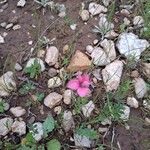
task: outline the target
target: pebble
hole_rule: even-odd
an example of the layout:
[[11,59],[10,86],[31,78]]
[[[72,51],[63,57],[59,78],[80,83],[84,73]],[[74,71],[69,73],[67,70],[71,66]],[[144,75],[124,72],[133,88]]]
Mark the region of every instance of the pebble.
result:
[[45,50],[39,50],[37,53],[37,57],[39,58],[43,58],[45,55]]
[[21,25],[17,25],[19,24],[13,26],[13,30],[17,30],[21,28]]
[[144,63],[142,64],[143,68],[142,66],[143,72],[146,76],[146,77],[150,79],[150,63]]
[[99,127],[98,130],[100,133],[104,133],[108,131],[108,128],[104,127]]
[[101,71],[101,69],[94,69],[92,72],[92,73],[96,79],[101,80],[102,80]]
[[143,100],[143,105],[146,109],[150,110],[150,105],[149,100]]
[[15,66],[15,70],[17,71],[21,71],[22,70],[22,66],[18,63],[16,63]]
[[97,45],[99,41],[98,39],[95,39],[93,42],[94,45]]
[[24,7],[26,3],[26,0],[19,0],[17,4],[18,7]]
[[125,105],[124,106],[123,113],[121,114],[120,119],[122,119],[124,121],[128,121],[130,114],[130,107],[129,107]]
[[70,27],[73,31],[76,30],[77,26],[77,24],[71,24]]
[[0,26],[4,28],[6,27],[7,23],[6,22],[2,22],[1,24],[0,22]]
[[26,112],[27,111],[20,106],[17,107],[14,107],[10,108],[10,112],[16,117],[20,117],[24,115]]
[[63,54],[64,54],[68,53],[70,49],[69,50],[69,45],[67,43],[63,48]]
[[58,115],[61,113],[62,109],[62,107],[60,106],[58,106],[54,108],[54,112]]
[[5,42],[4,38],[0,35],[0,44],[4,44]]
[[50,68],[48,71],[48,75],[51,77],[53,77],[57,75],[57,70],[53,68]]
[[89,13],[89,11],[87,10],[81,10],[80,15],[81,19],[84,21],[88,21],[90,16]]
[[140,26],[144,24],[144,20],[142,16],[135,16],[133,20],[134,27],[135,26]]
[[133,97],[128,97],[127,99],[127,103],[130,107],[137,108],[139,107],[139,102]]
[[69,90],[65,90],[63,96],[64,100],[63,98],[63,102],[67,105],[70,105],[71,103],[72,91],[68,89]]
[[92,45],[88,45],[86,46],[86,50],[90,55],[92,53],[94,49]]
[[124,21],[124,25],[128,26],[129,24],[130,26],[130,20],[129,19],[125,17],[123,20]]
[[138,78],[139,76],[139,72],[137,70],[133,70],[135,71],[132,71],[130,76],[134,78]]
[[11,29],[9,28],[13,27],[13,23],[10,23],[6,25],[5,29]]
[[102,122],[101,120],[101,124],[105,126],[106,125],[111,125],[112,123],[110,118],[108,118],[104,119]]
[[111,1],[112,0],[102,0],[103,3],[106,7],[109,6],[109,5]]
[[62,85],[62,82],[60,78],[58,77],[54,77],[48,80],[48,88],[54,88],[58,87]]
[[147,118],[146,116],[145,120],[145,124],[148,126],[150,126],[150,118]]

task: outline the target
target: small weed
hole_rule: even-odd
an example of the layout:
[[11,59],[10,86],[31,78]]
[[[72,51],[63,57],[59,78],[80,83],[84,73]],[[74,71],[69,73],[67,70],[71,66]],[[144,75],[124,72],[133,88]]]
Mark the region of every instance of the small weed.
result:
[[41,66],[37,59],[35,59],[34,61],[34,65],[33,63],[30,67],[25,68],[24,71],[25,73],[29,74],[30,78],[37,78],[39,74],[40,76],[41,72]]
[[30,82],[26,82],[28,83],[23,84],[21,88],[20,87],[19,92],[21,95],[25,95],[29,93],[30,91],[35,90],[36,87]]
[[34,0],[35,2],[39,4],[43,7],[49,6],[50,2],[50,0]]
[[110,23],[111,22],[115,13],[115,2],[116,1],[112,2],[108,8],[108,12],[107,15],[108,13],[107,18]]
[[4,110],[5,106],[5,102],[1,99],[0,100],[0,113],[4,113],[5,109]]
[[43,93],[36,93],[37,100],[40,102],[42,102],[45,96],[45,94]]
[[65,24],[69,26],[75,23],[74,22],[74,21],[67,16],[65,16],[64,19]]

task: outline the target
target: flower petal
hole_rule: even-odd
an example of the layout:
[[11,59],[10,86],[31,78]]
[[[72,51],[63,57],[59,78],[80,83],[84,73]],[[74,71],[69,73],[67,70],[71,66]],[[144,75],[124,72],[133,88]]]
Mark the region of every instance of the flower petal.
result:
[[90,78],[88,74],[84,74],[84,75],[78,77],[79,82],[80,82],[82,87],[89,87],[90,83]]
[[85,97],[89,96],[91,92],[89,88],[83,88],[79,87],[77,91],[78,95],[81,97]]
[[68,88],[72,90],[77,90],[79,87],[79,81],[77,79],[74,79],[70,80],[67,84],[67,88]]

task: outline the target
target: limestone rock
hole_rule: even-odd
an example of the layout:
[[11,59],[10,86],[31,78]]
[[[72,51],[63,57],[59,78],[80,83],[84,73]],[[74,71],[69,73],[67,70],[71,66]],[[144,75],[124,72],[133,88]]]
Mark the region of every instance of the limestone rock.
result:
[[64,100],[63,98],[63,102],[67,105],[71,104],[72,91],[68,89],[69,90],[65,90],[63,96]]
[[1,44],[5,43],[4,39],[0,34],[0,44]]
[[130,107],[137,108],[139,107],[139,104],[137,100],[133,97],[128,97],[127,99],[127,103]]
[[18,7],[24,7],[26,3],[26,0],[19,0],[17,4]]
[[87,10],[81,10],[80,15],[81,19],[84,21],[88,21],[89,19],[89,11]]
[[12,107],[10,110],[10,111],[15,117],[19,117],[23,116],[26,112],[27,111],[20,106],[17,107]]
[[62,82],[60,78],[58,77],[54,77],[48,80],[48,88],[55,88],[60,86],[61,84],[62,86]]
[[143,68],[142,66],[143,72],[147,77],[148,78],[150,79],[150,63],[143,63]]
[[144,20],[142,16],[135,16],[133,20],[133,24],[136,26],[139,26],[144,24]]
[[120,119],[124,120],[122,121],[127,121],[129,119],[130,113],[130,107],[129,107],[125,105],[124,106],[123,114],[121,114]]

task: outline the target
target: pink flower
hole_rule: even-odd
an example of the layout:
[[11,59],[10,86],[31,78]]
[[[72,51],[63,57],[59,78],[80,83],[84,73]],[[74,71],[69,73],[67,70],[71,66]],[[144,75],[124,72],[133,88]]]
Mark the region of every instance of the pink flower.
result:
[[85,74],[81,75],[79,75],[75,78],[71,80],[67,83],[67,88],[68,88],[77,92],[80,97],[84,97],[89,96],[91,92],[89,88],[90,84],[90,79],[89,75]]

